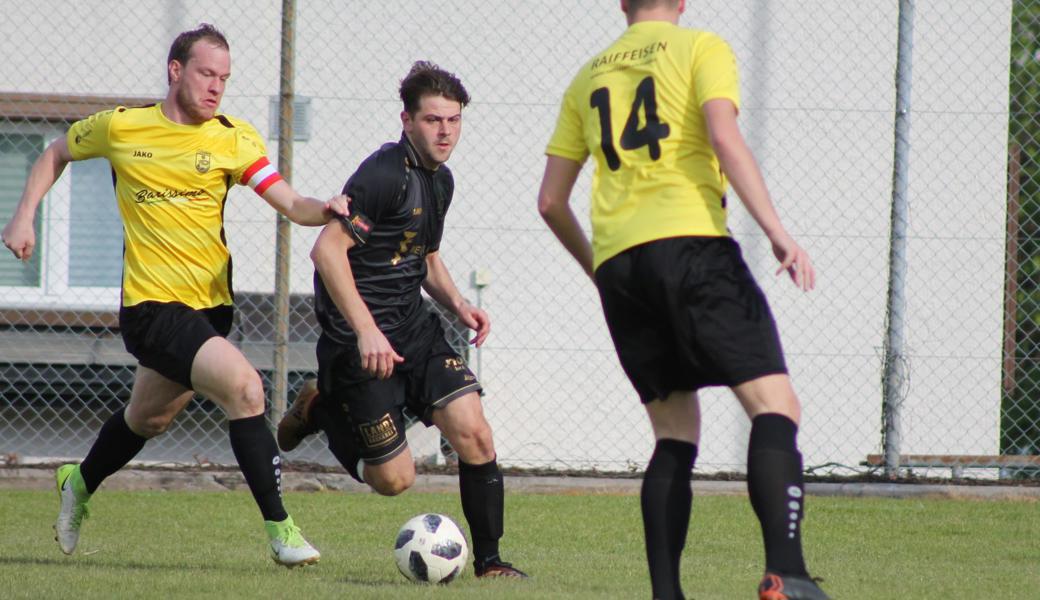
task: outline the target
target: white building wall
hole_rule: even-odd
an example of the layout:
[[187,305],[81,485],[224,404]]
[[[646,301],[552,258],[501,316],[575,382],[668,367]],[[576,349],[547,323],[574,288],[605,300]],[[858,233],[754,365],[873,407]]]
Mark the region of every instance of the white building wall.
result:
[[[311,140],[296,144],[293,183],[303,192],[323,198],[337,192],[358,162],[382,143],[399,137],[397,84],[415,59],[430,59],[459,74],[473,95],[460,144],[450,163],[458,185],[441,252],[459,284],[475,302],[470,272],[486,268],[493,280],[479,298],[495,322],[492,337],[476,356],[500,455],[504,463],[617,468],[643,464],[652,446],[646,419],[615,358],[594,290],[543,225],[534,206],[545,150],[563,90],[580,64],[625,28],[616,1],[401,0],[351,3],[299,1],[295,81],[298,94],[312,98],[313,123]],[[812,254],[820,274],[818,290],[806,295],[773,274],[775,262],[765,241],[735,201],[730,224],[772,304],[805,413],[801,439],[807,464],[834,462],[853,465],[880,449],[882,352],[885,322],[898,2],[802,0],[707,0],[692,2],[682,24],[719,31],[737,52],[743,83],[742,126],[759,159],[785,224]],[[1010,0],[917,2],[914,48],[907,336],[911,358],[903,452],[996,453],[998,436],[1007,126]],[[165,56],[174,34],[203,20],[219,25],[231,40],[234,70],[223,108],[268,132],[268,100],[278,89],[280,2],[112,1],[4,0],[7,36],[0,36],[0,91],[161,96],[165,94]],[[268,292],[273,289],[274,213],[241,187],[233,193],[226,214],[238,290]],[[700,463],[713,468],[742,468],[748,425],[727,391],[704,394],[705,424]],[[317,230],[293,227],[292,289],[299,294],[311,290],[311,270],[307,255]],[[588,168],[572,200],[583,216],[588,206]],[[53,297],[52,303],[75,305],[75,298]]]

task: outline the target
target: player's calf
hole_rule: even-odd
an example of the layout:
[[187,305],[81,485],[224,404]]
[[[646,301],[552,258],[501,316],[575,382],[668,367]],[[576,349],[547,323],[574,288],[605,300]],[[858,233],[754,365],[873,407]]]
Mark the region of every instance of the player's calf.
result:
[[316,379],[306,379],[303,384],[294,402],[279,422],[277,428],[277,439],[278,445],[282,451],[287,452],[293,450],[309,436],[320,431],[316,419],[311,416],[320,399]]

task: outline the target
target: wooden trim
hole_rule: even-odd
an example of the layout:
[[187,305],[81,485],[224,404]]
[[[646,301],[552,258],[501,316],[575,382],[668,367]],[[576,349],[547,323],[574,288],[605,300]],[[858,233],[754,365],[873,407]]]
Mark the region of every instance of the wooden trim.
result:
[[[995,467],[1040,467],[1040,455],[900,455],[900,466],[917,467],[921,468],[932,467]],[[866,464],[872,466],[884,466],[884,456],[880,454],[869,454],[866,460]]]
[[54,327],[78,327],[118,329],[118,312],[112,311],[90,311],[23,309],[0,309],[0,324],[7,326]]
[[19,120],[57,122],[71,122],[79,120],[97,112],[121,106],[140,106],[154,103],[159,100],[153,98],[116,96],[95,96],[4,92],[0,91],[0,117],[9,120]]

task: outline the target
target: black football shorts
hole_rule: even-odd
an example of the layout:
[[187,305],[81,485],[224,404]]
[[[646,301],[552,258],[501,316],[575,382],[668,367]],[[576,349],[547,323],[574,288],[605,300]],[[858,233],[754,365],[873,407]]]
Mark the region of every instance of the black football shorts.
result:
[[[422,327],[428,329],[416,337],[427,342],[410,344],[407,352],[403,354],[405,362],[396,364],[390,379],[378,379],[361,369],[359,353],[356,344],[346,345],[336,343],[323,334],[317,345],[319,391],[333,422],[326,429],[327,435],[335,435],[347,427],[363,459],[369,464],[382,464],[399,454],[407,447],[404,409],[417,416],[429,427],[432,423],[432,412],[471,392],[481,392],[481,386],[462,358],[446,341],[443,329],[435,318],[422,320]],[[338,432],[327,431],[334,427]]]
[[193,361],[201,346],[212,337],[226,337],[231,329],[233,321],[233,306],[225,305],[204,309],[195,309],[179,303],[144,302],[133,306],[120,308],[119,319],[120,329],[126,350],[138,360],[140,365],[150,368],[192,390],[191,373]]
[[787,372],[779,337],[767,300],[744,262],[738,243],[729,237],[680,237],[657,240],[631,248],[605,261],[594,274],[610,333],[623,368],[644,403],[665,398],[672,392],[721,385],[732,387],[762,376]]

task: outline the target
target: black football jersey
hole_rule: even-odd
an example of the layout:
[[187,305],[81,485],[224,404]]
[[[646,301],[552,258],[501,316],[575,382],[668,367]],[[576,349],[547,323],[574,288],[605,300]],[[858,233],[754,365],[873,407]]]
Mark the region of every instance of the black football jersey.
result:
[[[343,193],[351,196],[350,216],[339,218],[356,243],[343,259],[349,261],[357,288],[379,328],[399,352],[407,342],[411,329],[428,313],[423,306],[420,291],[427,272],[426,255],[438,250],[443,231],[444,219],[453,195],[454,183],[450,170],[444,165],[432,171],[423,167],[417,152],[405,135],[399,142],[386,144],[363,161],[344,186]],[[319,274],[314,272],[315,313],[324,333],[337,343],[348,344],[356,343],[356,335],[333,302]]]

